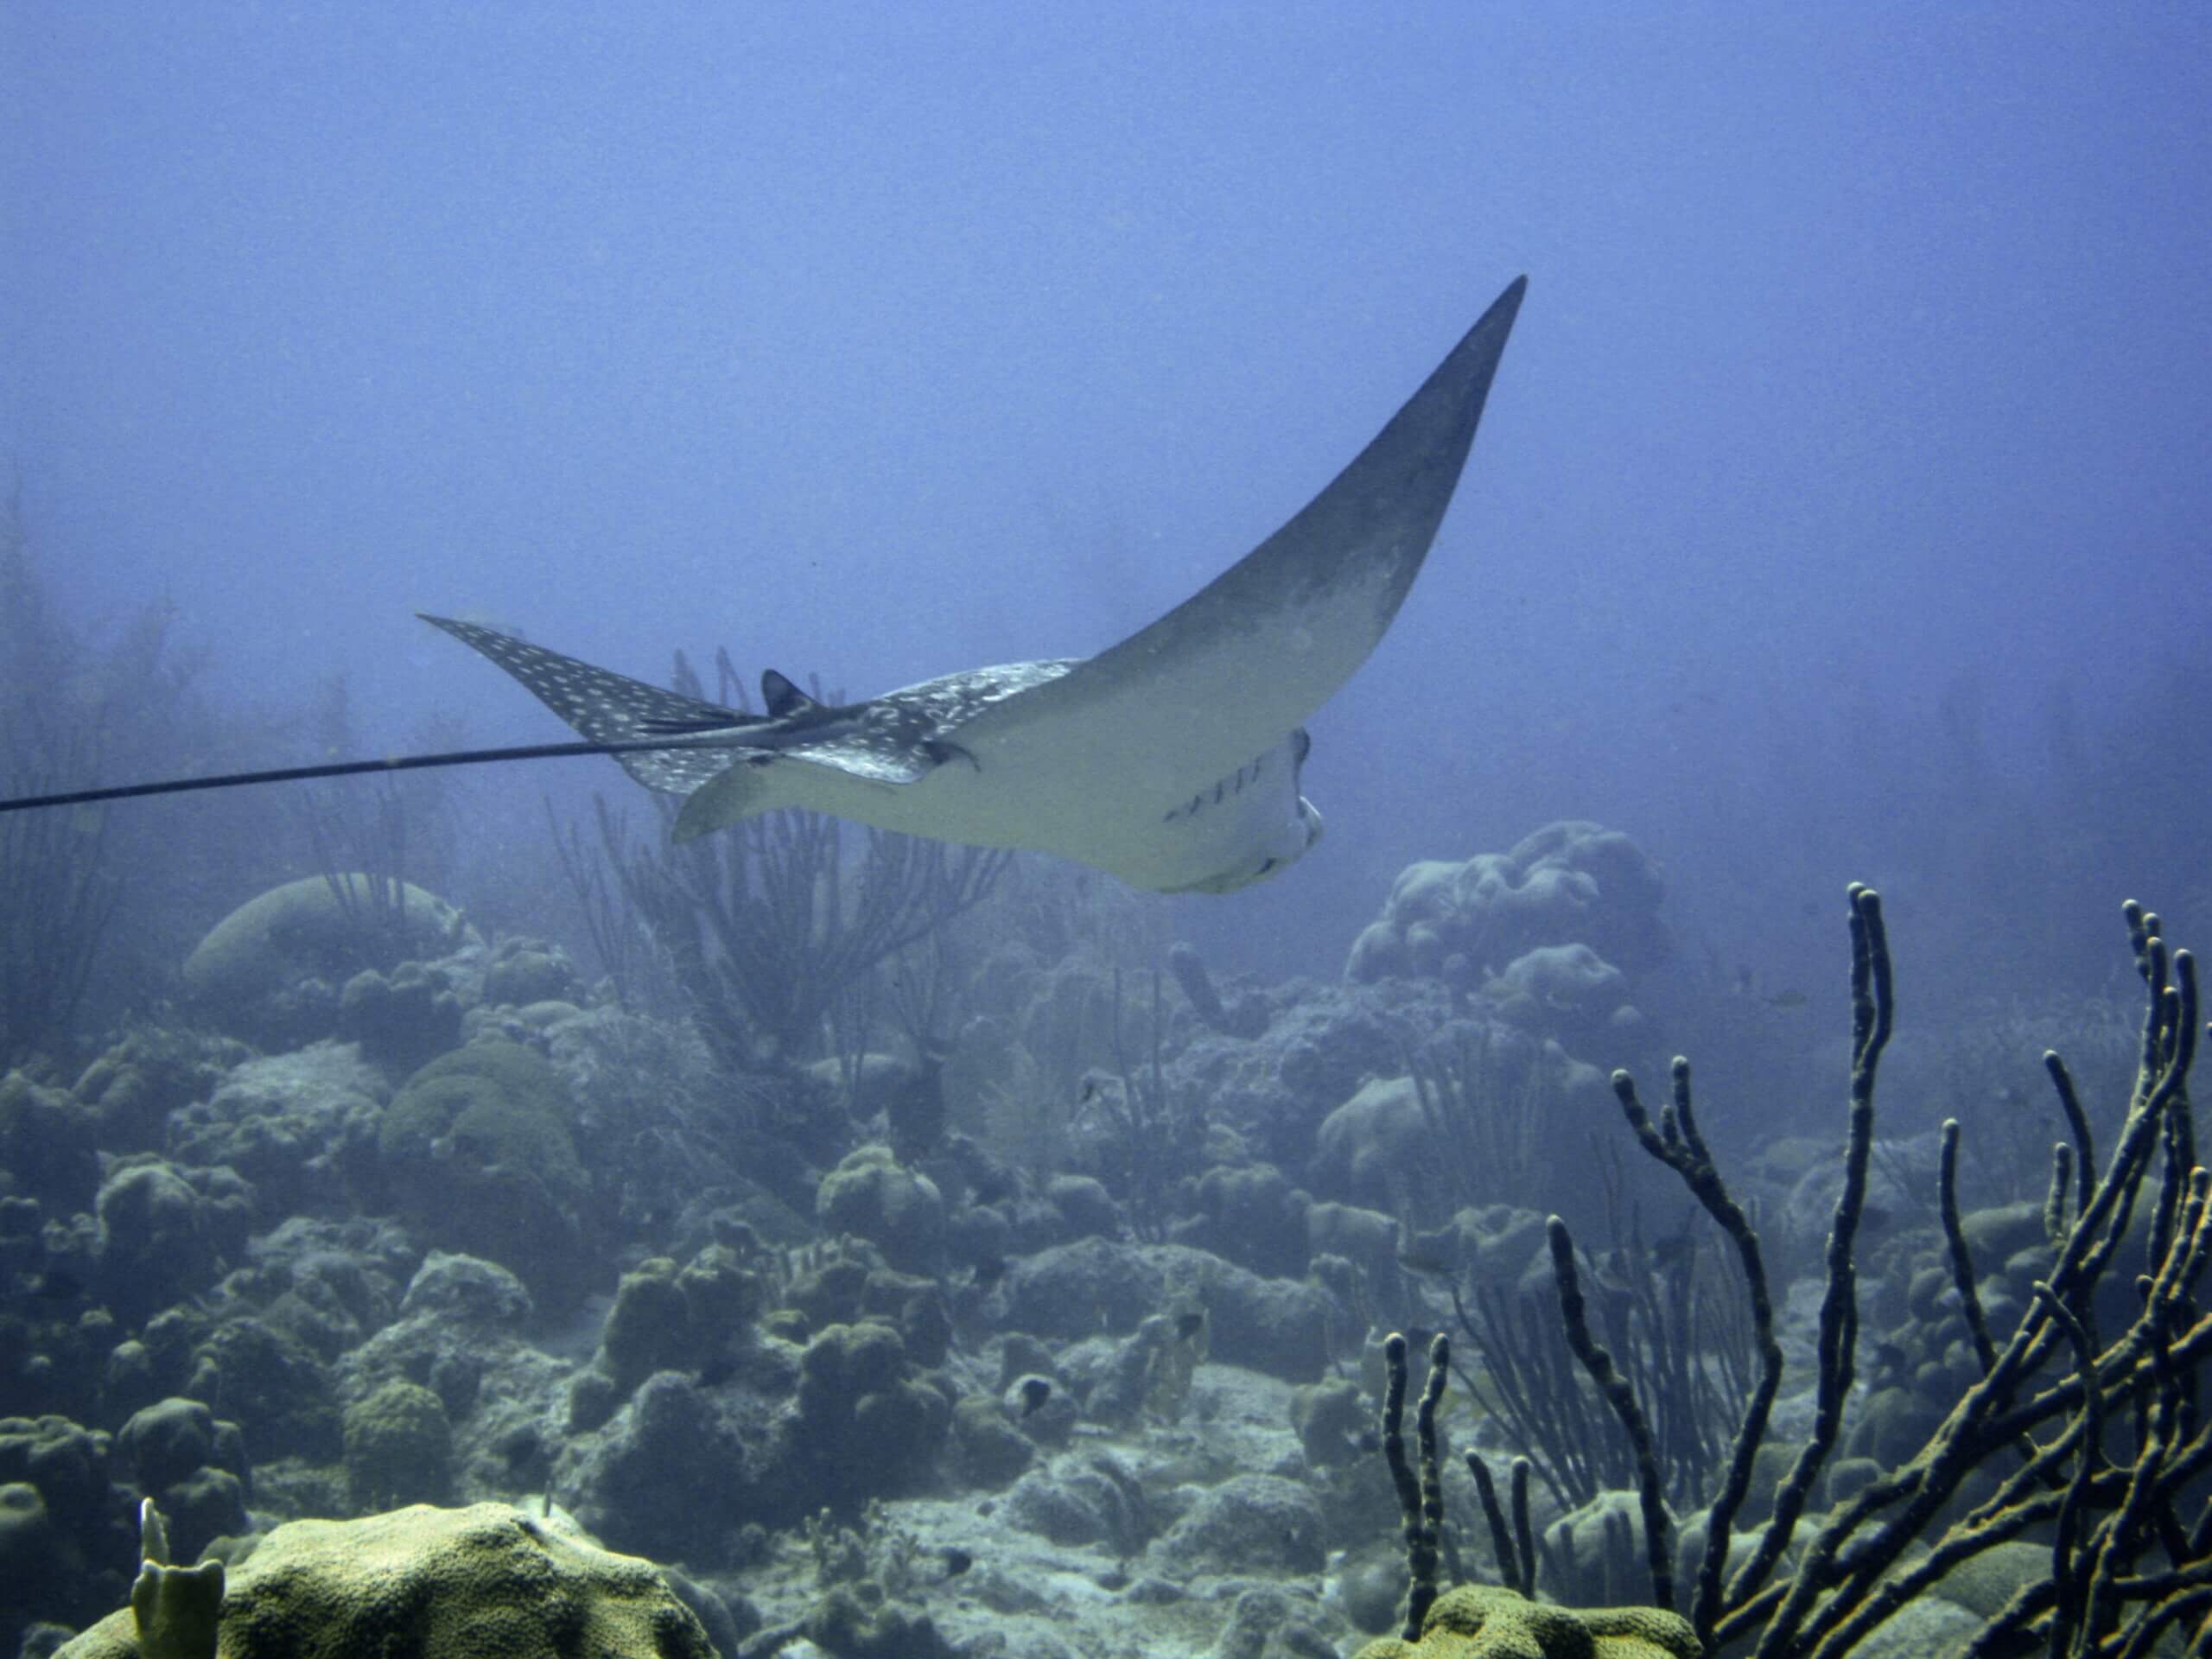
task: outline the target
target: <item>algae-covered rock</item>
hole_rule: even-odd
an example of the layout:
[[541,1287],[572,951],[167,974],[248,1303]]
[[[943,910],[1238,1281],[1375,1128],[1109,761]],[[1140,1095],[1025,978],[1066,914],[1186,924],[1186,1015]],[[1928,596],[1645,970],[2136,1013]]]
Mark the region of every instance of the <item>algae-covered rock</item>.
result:
[[97,1197],[99,1293],[118,1319],[130,1325],[174,1302],[204,1291],[225,1263],[243,1257],[256,1210],[251,1189],[229,1167],[180,1166],[143,1154],[113,1165]]
[[618,1390],[617,1398],[626,1397],[646,1377],[658,1371],[694,1369],[699,1358],[674,1260],[655,1256],[623,1275],[601,1335],[600,1358]]
[[1398,1280],[1397,1259],[1400,1229],[1396,1217],[1382,1211],[1333,1201],[1308,1202],[1302,1206],[1306,1237],[1306,1263],[1319,1255],[1333,1255],[1357,1264],[1375,1295],[1389,1298]]
[[20,1070],[0,1076],[0,1189],[22,1198],[36,1198],[56,1213],[66,1214],[88,1205],[100,1181],[100,1167],[97,1152],[99,1122],[97,1115],[65,1090],[38,1084]]
[[406,1502],[438,1502],[448,1497],[452,1478],[452,1439],[450,1424],[439,1395],[418,1384],[395,1378],[347,1409],[344,1417],[345,1461],[354,1500],[365,1508]]
[[1412,1077],[1372,1077],[1322,1122],[1308,1175],[1317,1192],[1390,1213],[1430,1210],[1441,1204],[1451,1189],[1451,1166],[1435,1150],[1437,1130]]
[[456,1325],[499,1330],[529,1321],[535,1309],[527,1290],[517,1276],[498,1264],[461,1254],[432,1250],[408,1284],[399,1310],[403,1316],[431,1315]]
[[332,1034],[337,1018],[340,987],[364,969],[388,969],[404,959],[427,960],[451,953],[473,938],[464,916],[448,902],[414,885],[382,883],[361,874],[305,878],[270,890],[231,912],[202,939],[182,967],[183,987],[194,1005],[226,1031],[268,1049],[279,1049]]
[[1236,1168],[1211,1167],[1198,1179],[1194,1193],[1201,1212],[1174,1225],[1169,1236],[1177,1243],[1209,1249],[1228,1260],[1262,1274],[1288,1275],[1304,1273],[1308,1258],[1305,1211],[1309,1201],[1274,1164],[1260,1163]]
[[1123,1218],[1107,1186],[1093,1176],[1060,1173],[1048,1178],[1044,1196],[1050,1210],[1057,1213],[1061,1227],[1057,1243],[1090,1236],[1117,1238],[1123,1229]]
[[1064,1457],[1020,1477],[1006,1497],[1002,1511],[1007,1525],[1070,1548],[1096,1544],[1123,1559],[1139,1553],[1147,1541],[1145,1496],[1135,1478],[1109,1457]]
[[[1446,1155],[1440,1139],[1452,1132],[1450,1109],[1425,1103],[1421,1087],[1410,1076],[1377,1074],[1321,1120],[1306,1178],[1313,1195],[1420,1219],[1446,1215],[1468,1198],[1461,1162]],[[1480,1037],[1497,1070],[1495,1077],[1463,1081],[1470,1111],[1532,1116],[1512,1165],[1484,1168],[1491,1198],[1515,1192],[1548,1190],[1548,1182],[1576,1167],[1586,1149],[1586,1125],[1617,1113],[1605,1073],[1570,1056],[1558,1042],[1500,1029]],[[1522,1103],[1531,1098],[1544,1104],[1532,1115]]]
[[589,1182],[571,1134],[573,1105],[556,1072],[537,1052],[504,1039],[476,1043],[433,1061],[408,1080],[385,1113],[378,1140],[379,1166],[401,1211],[423,1240],[443,1249],[477,1255],[507,1267],[521,1277],[541,1309],[559,1312],[573,1306],[587,1289],[594,1264],[588,1255]]
[[[715,1659],[703,1628],[651,1562],[605,1551],[559,1522],[487,1503],[454,1510],[417,1506],[348,1522],[302,1520],[278,1526],[229,1573],[219,1627],[219,1651],[228,1659],[344,1659],[367,1653],[397,1659]],[[147,1659],[130,1609],[103,1620],[60,1649],[72,1659]]]
[[126,1521],[128,1497],[110,1481],[110,1438],[60,1416],[0,1417],[0,1640],[11,1653],[24,1625],[37,1620],[81,1625],[126,1596],[137,1560]]
[[1602,1605],[1637,1595],[1649,1583],[1638,1498],[1634,1491],[1616,1489],[1599,1491],[1587,1502],[1560,1516],[1544,1529],[1544,1543],[1550,1592],[1571,1605]]
[[[1279,990],[1269,1024],[1259,1038],[1245,1041],[1205,1032],[1166,1061],[1165,1077],[1171,1098],[1205,1099],[1214,1145],[1203,1161],[1227,1166],[1254,1160],[1269,1160],[1295,1177],[1312,1149],[1314,1132],[1325,1116],[1351,1096],[1366,1078],[1402,1070],[1405,1052],[1419,1046],[1452,1017],[1457,1001],[1440,982],[1395,978],[1370,984],[1293,982]],[[1219,1145],[1223,1131],[1232,1131],[1244,1144],[1233,1154]]]
[[194,1377],[185,1388],[194,1397],[221,1402],[222,1409],[239,1422],[248,1454],[259,1463],[294,1455],[320,1461],[337,1458],[340,1448],[340,1416],[326,1369],[299,1338],[257,1317],[227,1318],[211,1327],[191,1351]]
[[1348,1378],[1332,1376],[1315,1383],[1298,1385],[1292,1393],[1291,1422],[1308,1465],[1319,1470],[1346,1463],[1366,1453],[1360,1440],[1370,1426],[1370,1411],[1356,1384]]
[[486,976],[485,999],[487,1003],[523,1007],[550,1001],[575,1002],[581,987],[580,976],[566,951],[558,945],[528,938],[506,938],[497,943]]
[[823,1652],[848,1659],[952,1659],[957,1650],[940,1635],[928,1614],[889,1603],[871,1605],[848,1586],[836,1586],[809,1611],[802,1624],[808,1642]]
[[[1168,1292],[1162,1256],[1151,1248],[1092,1237],[1041,1251],[1012,1262],[991,1294],[988,1306],[993,1321],[1001,1327],[1046,1338],[1080,1338],[1102,1332],[1129,1332],[1162,1305]],[[1177,1262],[1195,1264],[1204,1253],[1176,1247],[1161,1247],[1178,1252]]]
[[1306,1484],[1268,1473],[1236,1474],[1205,1491],[1148,1551],[1151,1570],[1173,1580],[1200,1573],[1319,1575],[1325,1566],[1325,1529],[1320,1499]]
[[943,1250],[945,1234],[944,1206],[939,1190],[929,1178],[900,1166],[887,1147],[872,1144],[849,1154],[819,1185],[816,1206],[817,1222],[828,1231],[855,1234],[878,1245],[892,1266],[910,1272],[925,1272],[935,1267]]
[[1602,1052],[1631,1035],[1643,1019],[1627,1000],[1625,975],[1586,944],[1577,942],[1536,947],[1513,959],[1482,986],[1484,995],[1497,1004],[1500,1018],[1513,1027],[1536,1037],[1557,1039],[1575,1052]]
[[56,1529],[42,1496],[36,1487],[21,1481],[0,1484],[0,1637],[13,1643],[26,1624],[59,1611],[43,1604],[39,1590],[57,1575],[61,1552]]
[[243,1438],[236,1423],[217,1421],[211,1408],[199,1401],[171,1397],[133,1413],[117,1437],[116,1449],[129,1461],[138,1491],[158,1503],[179,1559],[190,1562],[216,1536],[245,1531],[248,1525],[245,1508],[250,1470]]
[[388,974],[365,968],[346,982],[340,996],[337,1028],[340,1039],[359,1045],[363,1056],[395,1077],[407,1075],[461,1044],[464,1009],[461,999],[419,961],[400,963]]
[[928,1465],[944,1442],[950,1425],[952,1404],[945,1390],[912,1364],[899,1332],[888,1325],[864,1320],[854,1325],[833,1325],[817,1335],[802,1351],[797,1400],[801,1437],[807,1452],[821,1471],[823,1501],[840,1508],[898,1488]]
[[226,1071],[249,1058],[244,1045],[204,1033],[147,1026],[132,1030],[85,1068],[71,1092],[92,1112],[99,1126],[99,1144],[103,1151],[124,1153],[161,1149],[169,1114],[206,1096],[222,1082]]
[[1036,1458],[1036,1446],[1010,1417],[1001,1400],[975,1394],[961,1400],[955,1408],[950,1427],[957,1467],[966,1484],[989,1488],[1002,1487],[1026,1471]]
[[652,1375],[596,1432],[571,1427],[553,1468],[552,1481],[564,1493],[574,1494],[580,1516],[605,1537],[624,1547],[703,1561],[728,1555],[734,1530],[747,1522],[767,1527],[793,1524],[830,1500],[800,1440],[789,1400],[797,1380],[797,1361],[785,1344],[769,1342],[750,1351],[731,1376],[710,1389],[679,1372]]
[[257,1303],[258,1316],[298,1339],[321,1362],[335,1361],[397,1316],[403,1288],[420,1263],[421,1255],[404,1230],[391,1223],[365,1219],[329,1220],[295,1216],[251,1242],[251,1270],[229,1281],[225,1289],[241,1302]]
[[743,1267],[727,1246],[709,1246],[681,1270],[671,1258],[650,1258],[623,1275],[601,1333],[599,1363],[615,1385],[617,1399],[625,1398],[648,1376],[660,1370],[698,1370],[710,1366],[734,1342],[745,1339],[766,1294],[759,1277]]
[[168,1154],[181,1162],[230,1166],[252,1183],[267,1214],[348,1216],[354,1212],[353,1177],[372,1164],[379,1116],[391,1089],[381,1075],[346,1044],[317,1043],[282,1055],[247,1059],[233,1066],[206,1096],[174,1112],[168,1124]]

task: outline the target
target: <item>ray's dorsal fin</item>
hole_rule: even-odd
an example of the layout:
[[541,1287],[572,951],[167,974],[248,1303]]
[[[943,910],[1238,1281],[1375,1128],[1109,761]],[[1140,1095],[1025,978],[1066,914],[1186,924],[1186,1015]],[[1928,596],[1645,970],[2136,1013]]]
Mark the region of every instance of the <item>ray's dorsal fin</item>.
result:
[[760,684],[762,699],[768,718],[779,720],[817,711],[823,706],[797,686],[788,677],[772,668],[763,671]]

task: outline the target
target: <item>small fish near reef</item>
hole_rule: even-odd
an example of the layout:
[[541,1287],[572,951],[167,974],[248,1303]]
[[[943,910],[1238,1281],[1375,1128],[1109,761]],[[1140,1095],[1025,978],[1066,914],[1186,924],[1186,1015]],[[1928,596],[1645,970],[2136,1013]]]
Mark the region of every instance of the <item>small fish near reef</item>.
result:
[[257,783],[570,755],[609,754],[646,788],[683,797],[673,834],[683,842],[779,808],[801,808],[944,842],[1046,852],[1099,868],[1143,891],[1230,893],[1281,872],[1319,840],[1322,819],[1300,788],[1311,741],[1302,726],[1359,667],[1383,637],[1421,567],[1455,491],[1526,288],[1525,276],[1511,283],[1364,450],[1281,528],[1192,597],[1094,658],[1014,663],[950,674],[852,704],[823,704],[772,670],[761,680],[765,714],[749,714],[674,693],[467,622],[424,617],[511,673],[580,734],[578,741],[107,786],[0,802],[2,812]]

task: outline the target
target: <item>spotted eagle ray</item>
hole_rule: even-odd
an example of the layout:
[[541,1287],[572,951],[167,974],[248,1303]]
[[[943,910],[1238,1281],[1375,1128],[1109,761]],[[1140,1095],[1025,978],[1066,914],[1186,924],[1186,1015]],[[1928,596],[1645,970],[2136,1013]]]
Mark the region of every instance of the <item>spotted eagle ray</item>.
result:
[[0,802],[0,811],[283,780],[573,754],[609,754],[647,788],[683,797],[672,832],[680,842],[778,808],[802,808],[943,842],[1047,852],[1098,868],[1142,890],[1228,893],[1281,871],[1316,843],[1322,821],[1299,786],[1311,741],[1302,725],[1361,664],[1384,635],[1423,563],[1457,485],[1527,282],[1515,280],[1357,458],[1286,524],[1196,594],[1098,656],[991,666],[941,677],[849,705],[818,702],[772,669],[762,677],[763,714],[753,715],[669,691],[467,622],[424,616],[504,668],[572,727],[582,741],[306,766],[87,790]]

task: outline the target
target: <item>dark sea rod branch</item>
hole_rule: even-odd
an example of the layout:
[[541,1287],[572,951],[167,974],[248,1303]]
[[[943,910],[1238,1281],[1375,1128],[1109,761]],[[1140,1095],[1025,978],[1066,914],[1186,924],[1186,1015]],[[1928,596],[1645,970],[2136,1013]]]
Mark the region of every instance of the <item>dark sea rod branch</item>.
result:
[[1733,1520],[1748,1493],[1753,1465],[1782,1380],[1784,1359],[1773,1332],[1772,1304],[1759,1240],[1745,1211],[1727,1190],[1695,1125],[1689,1060],[1677,1056],[1671,1067],[1671,1099],[1659,1127],[1655,1128],[1627,1071],[1615,1071],[1611,1081],[1625,1117],[1646,1153],[1674,1170],[1735,1245],[1746,1283],[1762,1372],[1738,1425],[1720,1491],[1707,1511],[1707,1536],[1691,1618],[1700,1640],[1709,1646],[1723,1604],[1723,1576]]
[[1403,1640],[1416,1642],[1440,1589],[1437,1569],[1442,1517],[1441,1485],[1435,1416],[1449,1369],[1449,1342],[1440,1332],[1432,1341],[1429,1369],[1417,1409],[1418,1472],[1406,1453],[1402,1427],[1404,1399],[1408,1383],[1408,1344],[1403,1334],[1393,1332],[1383,1344],[1388,1378],[1380,1424],[1382,1447],[1399,1501],[1408,1566],[1409,1585]]
[[[2187,1085],[2201,1016],[2195,959],[2159,938],[2155,917],[2130,904],[2127,920],[2149,993],[2138,1076],[2102,1178],[2090,1166],[2087,1113],[2068,1109],[2083,1170],[2069,1223],[2063,1198],[2046,1203],[2055,1256],[2002,1348],[1975,1344],[1983,1372],[1910,1459],[1840,1500],[1791,1560],[1792,1535],[1835,1438],[1850,1385],[1856,1324],[1853,1251],[1871,1149],[1876,1072],[1894,1015],[1891,976],[1878,899],[1867,887],[1851,889],[1854,1045],[1845,1179],[1828,1243],[1812,1438],[1795,1460],[1746,1566],[1717,1590],[1733,1510],[1764,1429],[1764,1401],[1749,1401],[1700,1567],[1694,1636],[1708,1653],[1755,1651],[1756,1659],[1850,1659],[1884,1623],[1955,1569],[2001,1543],[2033,1537],[2050,1550],[2050,1569],[1990,1615],[1966,1659],[2024,1659],[2029,1653],[2140,1659],[2176,1627],[2212,1609],[2212,1512],[2202,1488],[2212,1468],[2212,1423],[2199,1408],[2199,1376],[2212,1361],[2212,1314],[2198,1310],[2196,1284],[2212,1261],[2212,1176],[2195,1162],[2194,1136],[2171,1121],[2190,1109]],[[1625,1117],[1648,1153],[1679,1173],[1742,1249],[1755,1302],[1764,1289],[1754,1233],[1726,1198],[1696,1126],[1686,1063],[1675,1063],[1672,1100],[1654,1124],[1624,1073],[1614,1080]],[[1555,1218],[1548,1230],[1569,1344],[1621,1413],[1641,1469],[1646,1537],[1657,1599],[1669,1599],[1664,1507],[1633,1392],[1590,1338],[1569,1236]],[[2136,1311],[2117,1338],[2102,1346],[2088,1309],[2123,1244],[2156,1147],[2163,1165],[2145,1230],[2149,1256],[2133,1280]],[[1411,1541],[1435,1524],[1433,1503],[1407,1464],[1400,1426],[1407,1382],[1404,1342],[1395,1338],[1385,1435]],[[1515,1542],[1479,1459],[1471,1458],[1504,1573],[1525,1590],[1535,1554],[1524,1520],[1525,1461],[1516,1464]],[[1958,1131],[1947,1126],[1937,1196],[1953,1277],[1967,1302],[1979,1299],[1955,1198]],[[2193,1659],[2212,1659],[2212,1625],[2200,1624],[2186,1649]],[[2072,1363],[2023,1402],[2018,1397],[2064,1350]],[[1993,1489],[1964,1508],[1965,1481],[1980,1472]],[[2045,1063],[2066,1098],[2072,1081],[2053,1055]],[[1410,1550],[1418,1584],[1432,1555]]]
[[[1847,891],[1852,952],[1851,989],[1854,1033],[1844,1183],[1834,1209],[1827,1250],[1827,1285],[1820,1313],[1816,1350],[1819,1365],[1813,1433],[1776,1493],[1773,1513],[1753,1553],[1728,1586],[1728,1599],[1743,1603],[1763,1585],[1787,1547],[1820,1471],[1840,1433],[1842,1408],[1852,1382],[1857,1317],[1854,1248],[1865,1198],[1872,1136],[1876,1077],[1893,1019],[1892,977],[1879,896],[1871,887],[1853,882]],[[1810,1605],[1817,1589],[1802,1571],[1758,1651],[1760,1659],[1779,1653],[1775,1631],[1794,1627]]]
[[1652,1605],[1672,1611],[1674,1604],[1669,1521],[1650,1429],[1631,1385],[1591,1332],[1575,1265],[1573,1239],[1564,1221],[1555,1214],[1548,1219],[1547,1232],[1558,1300],[1570,1347],[1618,1419],[1634,1450]]
[[[2077,1373],[2018,1411],[2007,1410],[2012,1395],[2063,1338],[2054,1310],[2079,1311],[2116,1251],[2154,1143],[2171,1155],[2188,1143],[2162,1130],[2165,1114],[2186,1108],[2185,1077],[2196,1040],[2197,997],[2194,963],[2186,951],[2170,953],[2132,904],[2127,915],[2150,992],[2139,1074],[2111,1169],[2061,1245],[2058,1261],[1990,1372],[1974,1385],[1910,1464],[1862,1491],[1809,1544],[1789,1600],[1767,1627],[1758,1654],[1839,1659],[1902,1602],[1907,1581],[1922,1582],[1919,1570],[1882,1583],[1907,1546],[1929,1526],[1974,1468],[2034,1424],[2066,1410],[2076,1414],[2063,1437],[2082,1458],[2096,1456],[2087,1416],[2152,1385],[2170,1400],[2170,1378],[2195,1370],[2212,1351],[2212,1321],[2198,1319],[2178,1343],[2167,1338],[2202,1262],[2203,1211],[2186,1207],[2152,1273],[2141,1314],[2087,1375]],[[2140,1549],[2158,1499],[2174,1490],[2177,1468],[2196,1461],[2197,1446],[2181,1447],[2153,1408],[2153,1433],[2121,1487],[2109,1473],[2095,1474],[2079,1490],[2109,1512],[2086,1531],[2065,1571],[2079,1577],[2085,1560],[2107,1562],[2101,1582],[2111,1587]],[[1999,1617],[1974,1651],[1986,1655],[2021,1652],[2002,1632],[2024,1633],[2049,1608],[2051,1622],[2041,1634],[2060,1651],[2109,1651],[2097,1644],[2125,1632],[2119,1593],[2108,1587],[2104,1597],[2059,1611],[2057,1592],[2022,1598]],[[1989,1522],[1994,1501],[1937,1540],[1936,1553],[1963,1560],[1962,1535]],[[1869,1537],[1855,1536],[1871,1513],[1893,1503],[1900,1505]],[[2013,1484],[2056,1467],[2048,1446]],[[2182,1181],[2192,1196],[2204,1188],[2194,1172]],[[2182,1567],[2201,1552],[2183,1540]],[[1827,1598],[1808,1618],[1810,1597]],[[2123,1490],[2133,1498],[2112,1508]]]

